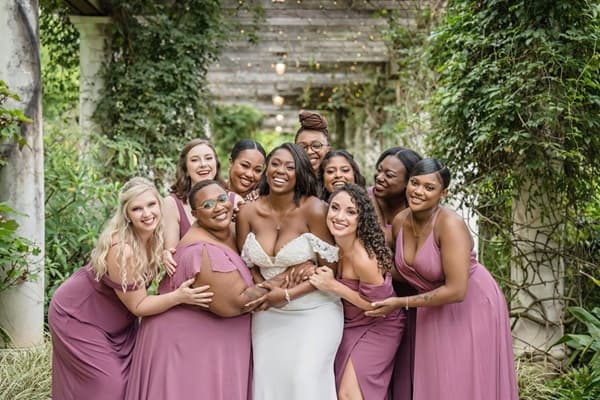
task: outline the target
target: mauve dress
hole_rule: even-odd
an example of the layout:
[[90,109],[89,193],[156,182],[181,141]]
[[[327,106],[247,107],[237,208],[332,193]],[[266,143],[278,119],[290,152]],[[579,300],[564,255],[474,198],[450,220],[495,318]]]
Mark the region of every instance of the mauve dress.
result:
[[[335,363],[336,386],[339,390],[343,374],[349,358],[351,359],[359,384],[363,398],[370,400],[384,400],[388,399],[389,386],[392,375],[394,358],[402,336],[404,325],[404,315],[403,310],[398,310],[388,315],[384,318],[376,318],[365,316],[364,311],[346,300],[342,299],[344,310],[344,328],[342,340],[336,356]],[[338,278],[340,282],[361,295],[366,301],[373,302],[395,296],[390,275],[387,274],[384,281],[381,285],[368,285],[354,279]]]
[[[462,302],[433,307],[421,307],[417,309],[415,347],[413,400],[518,400],[518,394],[508,310],[504,296],[491,274],[476,259],[475,251],[471,252],[467,292]],[[441,253],[432,231],[415,255],[413,266],[404,263],[403,246],[403,229],[400,229],[397,238],[395,260],[397,269],[404,279],[421,293],[430,291],[442,285],[445,279],[442,267]]]
[[179,238],[181,239],[187,232],[191,226],[191,224],[185,211],[184,206],[182,200],[177,197],[173,192],[170,196],[174,199],[178,210],[179,216]]
[[[100,281],[96,281],[91,264],[78,270],[57,289],[51,301],[48,311],[48,319],[53,346],[52,363],[52,398],[56,400],[116,400],[124,398],[133,347],[135,342],[137,326],[137,319],[117,297],[115,290],[122,290],[121,285],[113,282],[105,274]],[[133,290],[133,284],[126,289]]]
[[[143,318],[139,330],[130,373],[130,377],[125,399],[134,400],[206,399],[215,400],[245,400],[249,398],[251,377],[251,320],[248,314],[230,318],[223,318],[197,307],[186,305],[179,305],[157,315]],[[253,284],[251,273],[237,253],[225,246],[199,241],[176,249],[177,270],[173,276],[164,278],[162,287],[169,291],[177,289],[181,283],[193,277],[201,271],[203,250],[207,249],[211,270],[221,272],[238,272],[248,287]]]

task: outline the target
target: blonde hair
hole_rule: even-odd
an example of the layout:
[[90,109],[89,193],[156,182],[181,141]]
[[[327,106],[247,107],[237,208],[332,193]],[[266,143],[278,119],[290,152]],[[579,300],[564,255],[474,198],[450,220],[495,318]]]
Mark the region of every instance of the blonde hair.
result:
[[[114,245],[117,251],[117,262],[120,269],[121,285],[125,292],[128,282],[133,282],[136,288],[144,287],[154,279],[159,272],[164,248],[162,214],[150,241],[150,247],[149,257],[127,216],[127,209],[131,201],[147,191],[151,191],[156,198],[162,211],[162,199],[153,183],[144,178],[136,177],[126,182],[119,194],[119,203],[113,215],[104,228],[91,254],[91,260],[96,279],[100,280],[108,271],[107,258],[110,248]],[[131,249],[126,255],[127,246]],[[133,272],[132,276],[128,276],[128,272]]]

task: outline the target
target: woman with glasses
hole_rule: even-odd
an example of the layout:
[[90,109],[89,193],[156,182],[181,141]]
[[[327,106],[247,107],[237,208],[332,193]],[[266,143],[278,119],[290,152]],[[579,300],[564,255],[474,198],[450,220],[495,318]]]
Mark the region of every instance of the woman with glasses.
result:
[[118,206],[102,232],[91,255],[90,263],[77,271],[58,288],[54,294],[48,310],[48,321],[52,338],[52,399],[60,399],[119,400],[124,398],[138,325],[138,318],[157,314],[180,304],[208,307],[212,293],[207,292],[208,286],[192,288],[193,280],[182,280],[167,294],[157,296],[148,294],[146,289],[159,271],[163,247],[161,197],[153,184],[143,178],[133,178],[124,185],[119,194]]
[[231,220],[233,206],[226,191],[218,181],[204,180],[195,185],[188,196],[195,221],[179,243],[175,255],[178,266],[174,276],[164,278],[160,293],[169,293],[183,281],[194,279],[194,286],[209,285],[214,295],[207,310],[183,306],[173,308],[159,317],[144,318],[141,323],[134,352],[126,399],[137,400],[141,399],[152,400],[202,398],[214,400],[247,400],[248,396],[251,362],[250,318],[244,305],[263,294],[265,290],[253,287],[252,276],[237,252],[235,234]]
[[299,115],[299,119],[301,126],[297,132],[295,138],[295,143],[303,149],[309,158],[312,169],[316,175],[321,161],[329,149],[327,122],[325,118],[319,114],[302,110]]
[[[202,139],[193,139],[186,144],[182,150],[177,163],[176,180],[170,189],[170,195],[164,198],[165,220],[164,226],[165,244],[165,252],[163,256],[163,261],[168,273],[172,275],[175,270],[176,264],[172,255],[172,251],[179,241],[185,234],[194,220],[188,200],[191,189],[196,183],[206,180],[220,180],[220,169],[221,165],[214,147],[209,140]],[[242,198],[231,191],[230,198],[236,208],[243,202]]]
[[[270,291],[249,306],[257,306],[252,318],[253,374],[253,400],[304,400],[308,399],[331,400],[337,399],[334,375],[334,359],[343,332],[343,313],[339,298],[317,290],[306,280],[294,286],[286,285],[261,284]],[[317,198],[317,182],[309,159],[299,146],[290,143],[286,143],[272,150],[266,161],[266,169],[259,185],[259,198],[241,208],[237,221],[238,246],[242,251],[242,256],[250,268],[256,283],[283,273],[293,276],[298,274],[299,265],[308,262],[321,264],[337,262],[337,251],[325,222],[326,204]]]

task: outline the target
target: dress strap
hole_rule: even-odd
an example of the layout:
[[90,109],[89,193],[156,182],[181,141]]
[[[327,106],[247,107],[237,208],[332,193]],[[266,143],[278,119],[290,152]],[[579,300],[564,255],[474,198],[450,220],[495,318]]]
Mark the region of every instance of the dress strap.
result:
[[231,191],[228,194],[229,198],[229,202],[230,201],[232,205],[235,204],[236,194],[235,192]]
[[189,229],[191,225],[184,208],[182,200],[178,198],[175,193],[171,193],[171,197],[172,196],[177,206],[179,215],[179,238],[181,239]]

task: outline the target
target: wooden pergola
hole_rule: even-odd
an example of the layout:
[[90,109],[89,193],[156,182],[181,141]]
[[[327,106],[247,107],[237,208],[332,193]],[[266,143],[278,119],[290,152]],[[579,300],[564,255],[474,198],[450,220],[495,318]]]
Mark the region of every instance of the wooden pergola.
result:
[[[399,19],[407,28],[414,27],[415,14],[420,9],[419,2],[412,0],[279,0],[257,0],[250,2],[253,6],[260,5],[264,13],[257,25],[255,15],[236,0],[222,0],[221,5],[228,25],[233,28],[234,36],[224,48],[219,60],[209,68],[208,77],[209,88],[217,103],[252,105],[265,115],[264,128],[273,128],[279,126],[285,130],[294,130],[297,126],[297,115],[300,107],[299,98],[308,87],[312,88],[325,99],[331,89],[341,84],[365,82],[376,71],[386,71],[389,64],[389,54],[382,35],[388,24],[385,14],[397,12]],[[108,16],[109,12],[104,2],[96,0],[65,0],[75,15],[86,16]],[[275,72],[275,64],[282,60],[286,65],[285,73],[280,75]],[[282,96],[283,105],[274,104],[273,96]],[[250,33],[256,40],[251,44]]]

